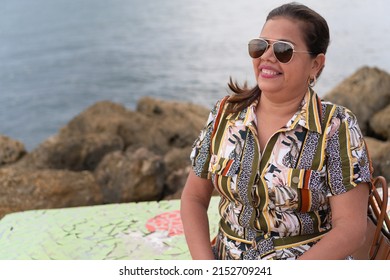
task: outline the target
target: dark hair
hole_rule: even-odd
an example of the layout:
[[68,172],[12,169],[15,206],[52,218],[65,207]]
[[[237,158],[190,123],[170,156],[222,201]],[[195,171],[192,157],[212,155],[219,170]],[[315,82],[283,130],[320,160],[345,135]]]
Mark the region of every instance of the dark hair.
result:
[[329,33],[329,29],[326,21],[323,17],[313,10],[304,5],[293,2],[294,3],[285,4],[271,11],[267,16],[266,21],[273,19],[277,17],[285,17],[289,18],[293,20],[297,20],[301,22],[304,36],[304,40],[309,51],[313,53],[313,57],[321,53],[326,54],[329,43],[330,38]]
[[[302,31],[304,41],[308,49],[312,54],[312,58],[321,53],[325,54],[327,50],[330,41],[329,30],[326,20],[323,17],[313,10],[304,5],[294,2],[285,4],[272,10],[267,16],[266,21],[279,17],[290,18],[288,19],[299,21]],[[234,93],[228,100],[230,104],[229,108],[229,112],[238,112],[250,105],[255,100],[259,97],[261,91],[257,85],[252,88],[248,88],[246,83],[242,86],[241,86],[230,78],[228,85],[229,89]],[[322,68],[317,75],[318,78],[322,71]]]

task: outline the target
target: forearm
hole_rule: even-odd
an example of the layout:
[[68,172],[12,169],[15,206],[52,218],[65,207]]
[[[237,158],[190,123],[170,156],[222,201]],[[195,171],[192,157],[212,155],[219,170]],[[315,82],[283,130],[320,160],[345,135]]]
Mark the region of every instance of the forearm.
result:
[[348,226],[347,225],[337,228],[333,229],[322,238],[319,242],[306,252],[298,259],[303,260],[331,260],[344,259],[355,251],[363,244],[365,236],[363,229],[361,228],[354,229],[355,227],[348,228]]
[[198,201],[189,198],[183,197],[181,205],[181,215],[186,239],[191,255],[193,259],[215,259],[211,249],[210,237],[209,228],[209,223],[207,213],[207,206]]
[[364,243],[367,224],[368,185],[366,183],[362,183],[353,189],[344,194],[330,198],[330,202],[332,210],[332,221],[333,227],[330,232],[325,235],[320,241],[298,259],[344,259],[353,253]]

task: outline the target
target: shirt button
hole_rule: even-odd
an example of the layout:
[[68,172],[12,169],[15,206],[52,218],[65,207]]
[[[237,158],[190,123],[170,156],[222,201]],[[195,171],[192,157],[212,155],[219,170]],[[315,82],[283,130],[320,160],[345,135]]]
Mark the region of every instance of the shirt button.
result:
[[220,170],[221,167],[220,164],[216,164],[215,166],[215,170],[218,170],[216,171]]
[[292,178],[292,182],[296,184],[299,183],[299,177],[296,176]]

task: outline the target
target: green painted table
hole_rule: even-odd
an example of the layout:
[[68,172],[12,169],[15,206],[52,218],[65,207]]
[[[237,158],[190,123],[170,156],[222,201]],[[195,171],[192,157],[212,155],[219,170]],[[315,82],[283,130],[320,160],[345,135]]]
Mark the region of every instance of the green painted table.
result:
[[[0,222],[0,259],[7,260],[30,260],[34,259],[45,260],[55,259],[60,260],[81,260],[130,259],[134,260],[169,259],[190,259],[182,228],[179,211],[180,205],[180,200],[167,201],[117,204],[45,210],[37,210],[7,214]],[[217,215],[218,197],[213,197],[210,205],[209,214],[212,233],[217,231],[218,213]]]
[[[181,220],[179,215],[180,201],[175,199],[170,201],[133,203],[115,204],[60,209],[36,210],[9,214],[0,220],[0,259],[7,260],[30,260],[34,259],[45,260],[55,259],[62,260],[103,260],[107,259],[140,260],[165,259],[171,260],[178,259],[184,260],[190,257],[182,230]],[[218,218],[217,209],[219,197],[213,197],[210,206],[209,213],[211,237],[213,237],[217,231]],[[390,204],[388,210],[390,216]]]

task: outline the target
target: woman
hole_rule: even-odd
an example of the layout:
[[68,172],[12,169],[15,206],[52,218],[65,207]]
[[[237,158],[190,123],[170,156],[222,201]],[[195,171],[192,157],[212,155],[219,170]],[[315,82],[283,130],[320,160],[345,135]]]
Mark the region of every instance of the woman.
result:
[[[290,3],[279,7],[270,12],[259,37],[249,41],[249,53],[253,60],[253,66],[257,84],[252,90],[230,81],[229,86],[233,92],[231,96],[218,102],[212,111],[204,129],[194,144],[191,156],[193,167],[188,177],[182,196],[181,212],[186,239],[193,259],[347,259],[364,242],[369,187],[371,180],[371,168],[365,144],[355,117],[348,109],[320,100],[312,89],[325,64],[325,56],[329,41],[329,31],[326,21],[318,14],[304,5]],[[219,211],[221,217],[218,234],[210,245],[207,209],[214,187],[221,196]]]

